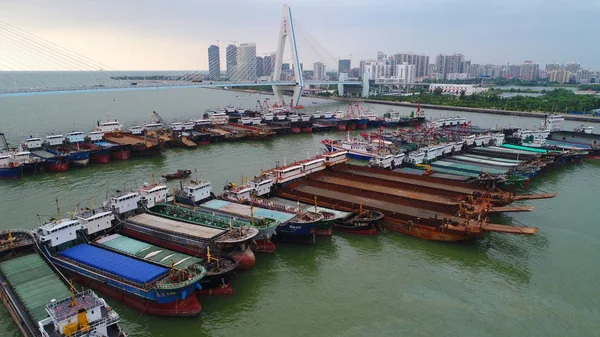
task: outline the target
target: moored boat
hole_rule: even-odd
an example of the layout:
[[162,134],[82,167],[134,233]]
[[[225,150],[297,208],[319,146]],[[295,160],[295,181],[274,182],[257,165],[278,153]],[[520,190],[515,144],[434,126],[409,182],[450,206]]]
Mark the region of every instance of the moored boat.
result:
[[193,291],[201,287],[199,278],[188,274],[181,273],[174,268],[168,268],[113,252],[87,243],[78,237],[78,232],[84,228],[77,220],[66,218],[46,222],[38,227],[36,237],[43,253],[58,267],[81,283],[88,285],[132,307],[150,315],[165,316],[194,316],[200,314],[201,308]]
[[188,177],[192,174],[191,170],[187,169],[181,170],[181,169],[174,173],[170,174],[166,174],[162,175],[162,177],[168,180],[176,179],[180,179]]
[[341,231],[350,233],[368,235],[376,235],[381,224],[382,219],[384,218],[384,214],[378,211],[370,210],[362,211],[362,203],[360,206],[361,208],[358,215],[354,217],[342,222],[338,222],[334,224],[335,228]]

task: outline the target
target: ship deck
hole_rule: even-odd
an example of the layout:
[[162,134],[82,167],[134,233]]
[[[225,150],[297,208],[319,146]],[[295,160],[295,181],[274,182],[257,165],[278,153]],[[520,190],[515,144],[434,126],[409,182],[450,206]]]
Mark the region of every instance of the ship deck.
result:
[[134,145],[143,144],[147,147],[151,147],[156,145],[156,143],[153,139],[144,137],[127,134],[117,134],[119,135],[107,133],[104,136],[106,141],[117,144],[122,145]]
[[174,266],[179,269],[186,269],[191,266],[197,264],[202,265],[204,259],[177,252],[150,244],[145,242],[133,239],[119,234],[114,234],[98,239],[95,243],[122,253],[141,259],[146,260],[168,267]]
[[182,235],[211,240],[223,234],[225,230],[202,226],[169,219],[145,213],[130,217],[128,221],[141,225],[164,231]]
[[206,202],[200,206],[202,206],[217,210],[221,210],[246,216],[251,216],[251,212],[257,218],[269,218],[278,221],[283,225],[293,219],[297,215],[289,213],[271,210],[258,207],[253,207],[252,211],[250,206],[241,204],[234,203],[222,200],[215,200],[217,199]]
[[48,316],[45,307],[53,299],[61,299],[70,296],[70,292],[66,285],[59,278],[42,257],[35,253],[8,260],[0,263],[0,270],[25,307],[34,323],[44,319]]
[[63,257],[93,268],[121,277],[126,280],[132,281],[141,284],[150,283],[157,280],[167,274],[168,269],[161,267],[133,258],[94,246],[87,244],[81,244],[63,251],[59,253],[59,257]]
[[[307,204],[294,201],[282,198],[276,197],[271,197],[265,200],[271,201],[277,204],[290,207],[297,207],[299,204],[302,211],[310,211],[314,212],[315,210],[314,205]],[[327,212],[331,213],[335,215],[334,220],[338,220],[345,219],[349,217],[354,213],[350,212],[347,212],[319,206],[317,206],[317,212]]]

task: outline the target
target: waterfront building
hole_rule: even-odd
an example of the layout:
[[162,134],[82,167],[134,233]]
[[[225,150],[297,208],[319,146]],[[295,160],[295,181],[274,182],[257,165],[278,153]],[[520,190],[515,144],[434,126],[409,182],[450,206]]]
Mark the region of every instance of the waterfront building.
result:
[[237,48],[237,56],[236,60],[237,64],[236,76],[235,77],[237,82],[250,81],[254,81],[256,78],[256,65],[256,43],[241,43]]
[[464,90],[465,95],[470,95],[483,92],[487,92],[489,88],[477,87],[473,85],[469,84],[431,84],[429,90],[432,94],[437,88],[441,88],[443,93],[445,94],[460,95]]
[[324,80],[326,75],[326,71],[325,64],[321,62],[315,62],[313,65],[313,79],[316,80]]
[[229,80],[231,80],[235,79],[235,75],[237,63],[237,46],[231,44],[227,46],[226,51],[226,66],[227,76]]
[[342,59],[338,60],[338,74],[341,73],[349,73],[351,68],[351,60],[349,59]]

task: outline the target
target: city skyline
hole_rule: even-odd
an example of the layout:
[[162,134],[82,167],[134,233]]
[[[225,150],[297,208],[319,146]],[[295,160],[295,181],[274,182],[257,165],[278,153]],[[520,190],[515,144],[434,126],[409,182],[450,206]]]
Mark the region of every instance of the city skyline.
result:
[[[372,59],[376,52],[382,50],[388,54],[413,52],[434,58],[438,54],[465,54],[476,64],[520,64],[525,60],[534,60],[541,65],[554,62],[563,63],[577,61],[585,68],[600,69],[600,61],[595,56],[593,23],[600,6],[598,2],[586,0],[575,3],[559,0],[553,1],[535,0],[524,2],[509,0],[492,3],[482,3],[471,0],[449,0],[395,3],[386,1],[377,6],[356,1],[334,1],[324,4],[309,1],[288,1],[298,22],[311,34],[326,32],[315,37],[334,58],[348,59],[351,54],[352,67],[357,67],[359,60]],[[281,2],[262,0],[253,3],[238,1],[226,4],[203,4],[188,0],[176,0],[168,4],[155,0],[150,0],[141,7],[136,3],[107,0],[101,3],[84,3],[73,0],[59,0],[51,6],[40,0],[33,0],[26,3],[0,3],[0,12],[5,15],[1,20],[104,64],[114,69],[133,70],[171,70],[208,68],[208,57],[206,50],[211,44],[223,48],[238,41],[251,41],[257,44],[257,56],[267,55],[275,49],[276,35],[281,14]],[[227,13],[228,21],[216,16],[198,20],[195,14],[199,11]],[[392,14],[401,10],[408,20],[391,20]],[[304,60],[308,64],[321,61],[335,68],[332,60]],[[251,10],[260,10],[261,16],[247,15]],[[348,25],[357,21],[368,21],[369,25]],[[221,70],[225,70],[225,56],[221,53]],[[343,17],[339,15],[339,8],[342,4],[345,8]],[[552,18],[560,18],[562,25],[557,25]],[[568,42],[570,48],[555,48]],[[367,19],[376,16],[377,20]]]

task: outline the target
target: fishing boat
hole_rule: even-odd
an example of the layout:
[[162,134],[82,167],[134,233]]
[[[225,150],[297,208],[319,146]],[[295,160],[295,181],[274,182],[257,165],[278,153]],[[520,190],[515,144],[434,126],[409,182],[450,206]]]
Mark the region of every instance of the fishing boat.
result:
[[36,230],[36,238],[43,253],[54,264],[79,282],[99,290],[108,295],[130,306],[147,314],[159,316],[195,316],[200,313],[201,307],[195,295],[194,291],[201,288],[199,274],[182,273],[173,267],[169,268],[114,252],[88,243],[77,234],[84,229],[77,219],[69,218],[60,218],[60,213],[58,219],[51,219],[41,224]]
[[377,155],[377,147],[371,143],[367,141],[363,141],[355,138],[351,139],[350,137],[348,133],[346,139],[334,140],[325,139],[320,142],[330,151],[348,151],[348,156],[357,159],[366,160],[370,160],[373,156]]
[[343,222],[339,222],[334,224],[334,228],[344,232],[366,235],[376,235],[381,224],[382,219],[384,218],[384,214],[378,211],[371,210],[367,210],[363,211],[361,203],[360,206],[360,210],[358,215]]
[[119,315],[105,301],[90,290],[79,292],[64,277],[39,251],[34,235],[31,231],[22,229],[15,229],[1,232],[0,237],[0,298],[22,334],[27,337],[61,337],[84,336],[126,337],[125,333],[119,326]]
[[379,154],[371,158],[368,165],[370,167],[377,167],[385,169],[393,169],[401,167],[405,157],[405,153],[400,153],[395,155],[391,154]]
[[168,180],[176,179],[180,179],[188,177],[192,174],[192,171],[188,169],[181,170],[181,169],[176,172],[177,173],[166,174],[162,175],[162,177]]

